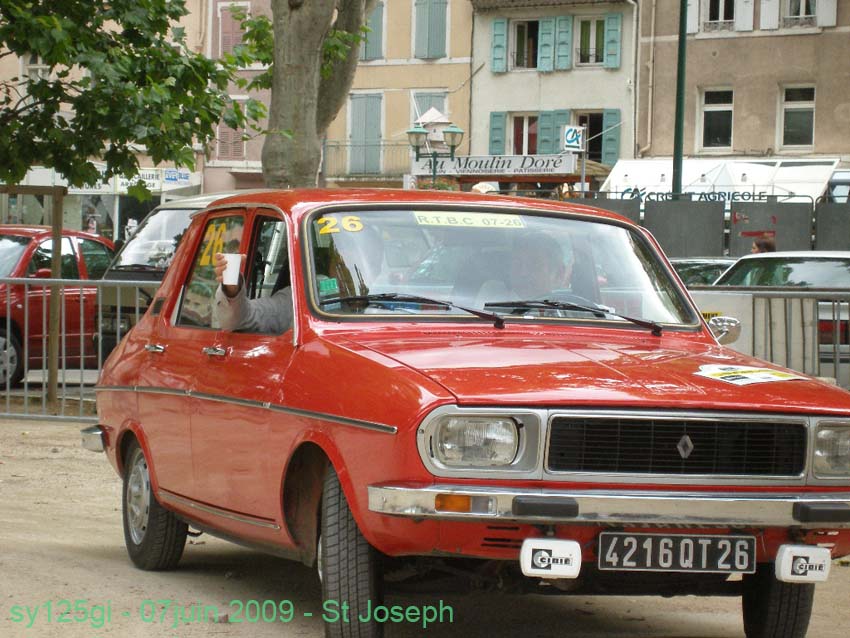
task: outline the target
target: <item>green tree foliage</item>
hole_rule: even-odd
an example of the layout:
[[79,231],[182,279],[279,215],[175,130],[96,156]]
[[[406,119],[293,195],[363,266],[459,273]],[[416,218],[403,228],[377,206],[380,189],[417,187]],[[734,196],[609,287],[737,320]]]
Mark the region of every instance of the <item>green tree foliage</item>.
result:
[[[29,60],[36,55],[47,71],[38,77],[0,78],[0,180],[10,185],[20,182],[32,165],[54,168],[73,186],[92,185],[118,174],[131,178],[139,174],[138,152],[143,152],[156,163],[169,162],[192,169],[195,144],[208,145],[215,137],[218,123],[223,119],[231,126],[245,128],[265,115],[265,107],[253,100],[241,107],[228,99],[228,85],[235,80],[235,60],[215,61],[188,49],[183,29],[174,25],[187,13],[184,0],[112,0],[103,3],[90,0],[0,0],[0,58],[12,56]],[[131,192],[138,195],[147,192],[139,181]],[[96,160],[105,164],[105,172],[94,164]]]

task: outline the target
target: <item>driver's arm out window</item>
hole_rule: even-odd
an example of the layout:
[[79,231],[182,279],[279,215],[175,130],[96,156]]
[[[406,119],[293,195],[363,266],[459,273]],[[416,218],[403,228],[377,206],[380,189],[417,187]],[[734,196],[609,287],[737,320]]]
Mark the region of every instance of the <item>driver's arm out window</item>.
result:
[[182,326],[212,328],[214,297],[218,284],[215,278],[213,256],[219,252],[240,252],[244,223],[244,218],[240,215],[211,218],[204,229],[203,238],[194,257],[192,267],[184,286],[182,300],[176,323]]

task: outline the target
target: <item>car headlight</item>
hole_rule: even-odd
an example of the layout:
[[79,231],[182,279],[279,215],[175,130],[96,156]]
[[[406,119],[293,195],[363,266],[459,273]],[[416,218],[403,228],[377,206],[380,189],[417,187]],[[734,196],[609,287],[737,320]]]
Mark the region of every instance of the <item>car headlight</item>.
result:
[[816,431],[814,456],[814,469],[815,475],[821,478],[841,477],[845,478],[850,476],[850,426],[845,426],[821,424]]
[[434,439],[434,453],[437,460],[447,467],[489,467],[510,465],[515,459],[519,448],[519,436],[516,422],[509,418],[478,416],[448,416],[443,418],[436,428]]

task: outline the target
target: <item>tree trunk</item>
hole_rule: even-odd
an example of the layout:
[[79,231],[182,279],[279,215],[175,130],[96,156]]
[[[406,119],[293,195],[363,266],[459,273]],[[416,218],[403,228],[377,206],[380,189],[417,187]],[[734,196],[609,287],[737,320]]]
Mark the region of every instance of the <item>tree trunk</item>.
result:
[[347,98],[357,66],[359,45],[352,46],[345,59],[335,61],[328,76],[322,79],[323,42],[331,28],[358,34],[376,0],[272,0],[274,43],[273,75],[268,129],[262,152],[263,175],[267,186],[277,188],[316,187],[321,160],[321,143],[327,129]]

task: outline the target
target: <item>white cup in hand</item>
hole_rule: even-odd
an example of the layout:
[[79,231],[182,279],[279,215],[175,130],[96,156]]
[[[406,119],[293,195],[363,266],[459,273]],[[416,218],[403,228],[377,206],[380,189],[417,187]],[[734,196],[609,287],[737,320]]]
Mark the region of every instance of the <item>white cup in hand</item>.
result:
[[235,253],[222,253],[222,255],[226,261],[226,267],[222,276],[222,284],[236,286],[239,282],[239,278],[241,262],[241,254]]

